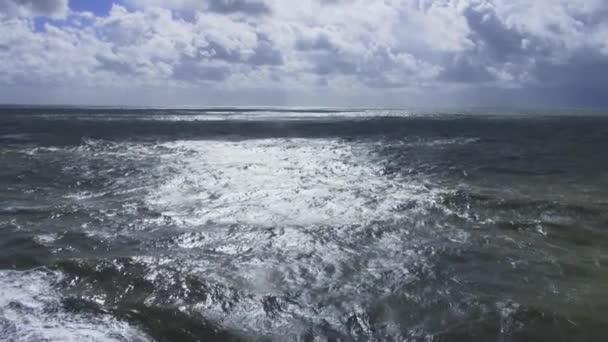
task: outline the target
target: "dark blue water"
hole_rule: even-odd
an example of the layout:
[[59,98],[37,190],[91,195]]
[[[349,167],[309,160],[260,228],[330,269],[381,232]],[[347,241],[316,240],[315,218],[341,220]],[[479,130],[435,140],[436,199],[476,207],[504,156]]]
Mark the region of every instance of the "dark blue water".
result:
[[608,117],[597,113],[567,112],[424,112],[391,110],[275,109],[146,109],[3,107],[0,111],[0,340],[35,341],[97,340],[102,341],[313,340],[478,341],[601,341],[608,338]]

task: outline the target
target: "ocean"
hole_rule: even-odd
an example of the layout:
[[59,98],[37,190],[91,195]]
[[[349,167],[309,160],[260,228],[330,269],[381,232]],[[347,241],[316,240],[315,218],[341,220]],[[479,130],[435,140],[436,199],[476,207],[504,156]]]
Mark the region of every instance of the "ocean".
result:
[[582,111],[463,111],[230,108],[192,109],[4,106],[0,108],[0,341],[491,341],[606,341],[608,337],[608,116]]

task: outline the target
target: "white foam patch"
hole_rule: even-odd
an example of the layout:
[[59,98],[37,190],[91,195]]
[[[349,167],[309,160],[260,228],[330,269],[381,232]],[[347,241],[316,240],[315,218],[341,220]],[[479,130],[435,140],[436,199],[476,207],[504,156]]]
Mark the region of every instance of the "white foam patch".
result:
[[57,240],[59,234],[53,233],[49,234],[41,234],[36,236],[35,239],[37,242],[43,245],[47,245],[51,244]]
[[[164,181],[145,198],[151,207],[176,220],[192,227],[206,226],[196,234],[188,233],[174,241],[176,248],[202,248],[241,260],[233,263],[234,276],[248,283],[254,293],[263,294],[266,289],[294,290],[302,287],[319,288],[343,281],[344,272],[339,265],[348,264],[365,255],[362,266],[367,270],[356,277],[359,284],[373,284],[382,273],[391,272],[400,281],[409,277],[410,264],[392,265],[397,261],[424,262],[409,250],[422,240],[443,232],[425,232],[409,236],[408,228],[417,229],[413,214],[433,208],[445,209],[437,202],[444,192],[441,188],[429,186],[423,179],[399,175],[385,176],[379,163],[385,156],[375,155],[378,146],[331,139],[267,139],[240,141],[185,141],[163,144],[165,148],[177,152],[164,155],[156,174],[164,175]],[[384,232],[383,224],[402,224],[403,228],[396,233]],[[308,270],[316,279],[314,284],[298,270]],[[375,234],[382,237],[366,243],[368,234]],[[466,241],[466,236],[455,235],[450,237],[461,242]],[[352,251],[348,242],[364,246]],[[205,269],[202,273],[214,273],[213,269]],[[224,229],[233,225],[239,229]],[[283,279],[275,279],[278,272]],[[224,275],[232,272],[222,269]]]
[[162,145],[173,150],[185,150],[190,152],[165,156],[160,165],[160,174],[165,175],[165,181],[147,197],[147,201],[151,206],[169,216],[188,224],[247,224],[260,226],[295,225],[329,225],[362,224],[374,221],[398,218],[398,206],[413,202],[433,205],[438,191],[428,189],[423,182],[412,179],[392,179],[383,175],[378,164],[370,161],[373,151],[368,144],[360,143],[349,143],[336,140],[269,139],[233,142],[227,141],[182,141]]
[[0,341],[9,341],[126,341],[137,342],[150,340],[144,333],[124,322],[119,321],[107,315],[80,314],[68,312],[62,307],[61,296],[54,286],[62,278],[59,273],[43,270],[19,271],[12,271],[2,270],[0,274]]

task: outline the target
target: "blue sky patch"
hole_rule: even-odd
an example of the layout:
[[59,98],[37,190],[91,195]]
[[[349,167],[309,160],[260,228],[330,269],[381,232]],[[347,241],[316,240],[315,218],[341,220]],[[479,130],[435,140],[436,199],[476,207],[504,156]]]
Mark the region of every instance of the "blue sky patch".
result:
[[109,0],[70,0],[69,5],[72,10],[77,11],[86,11],[91,12],[98,16],[107,16],[111,8],[115,1]]

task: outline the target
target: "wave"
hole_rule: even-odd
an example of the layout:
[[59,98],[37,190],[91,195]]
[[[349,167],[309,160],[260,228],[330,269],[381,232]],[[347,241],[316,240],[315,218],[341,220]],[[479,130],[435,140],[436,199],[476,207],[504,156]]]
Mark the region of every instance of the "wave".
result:
[[[145,308],[141,308],[141,315],[132,317],[144,325],[151,319],[143,315],[158,308],[180,312],[173,318],[182,320],[179,324],[187,323],[192,331],[209,330],[233,336],[244,336],[253,339],[265,337],[280,340],[291,337],[319,336],[338,337],[342,340],[350,340],[354,337],[371,338],[376,333],[370,330],[362,334],[350,331],[352,327],[373,325],[365,310],[378,298],[373,296],[358,298],[356,293],[362,289],[348,283],[341,287],[338,280],[330,281],[331,271],[327,270],[320,274],[316,274],[316,268],[307,268],[312,274],[303,277],[302,282],[308,280],[310,288],[302,292],[290,290],[280,291],[271,281],[270,276],[280,277],[282,272],[269,270],[258,264],[251,263],[247,272],[244,264],[238,280],[228,281],[237,273],[227,269],[218,273],[204,257],[188,260],[177,255],[164,257],[140,257],[93,261],[87,260],[64,262],[60,265],[61,269],[73,275],[69,280],[71,290],[83,291],[83,298],[93,298],[102,292],[105,305],[117,306],[122,311],[130,310],[134,298],[145,303]],[[411,282],[414,274],[394,275],[402,282]],[[166,337],[172,328],[169,328],[153,337]],[[370,275],[366,282],[380,282]],[[315,276],[322,284],[309,283]],[[359,285],[373,288],[374,284]],[[392,331],[395,336],[399,336],[399,331]],[[342,271],[338,266],[336,277]],[[137,284],[137,293],[132,287]],[[284,277],[290,277],[286,270]],[[377,277],[383,274],[377,270]],[[249,278],[249,284],[242,283]],[[378,295],[383,296],[381,290]],[[386,269],[384,276],[386,282]]]
[[0,207],[0,216],[5,215],[9,216],[18,215],[50,215],[56,211],[57,207],[35,206],[9,206],[5,207]]
[[44,269],[24,271],[14,271],[0,270],[0,340],[7,341],[73,341],[88,340],[111,341],[129,341],[138,342],[149,341],[148,335],[124,322],[115,319],[108,314],[99,313],[95,314],[74,312],[66,309],[62,298],[56,287],[63,277],[60,273]]
[[0,143],[10,144],[13,143],[22,143],[31,141],[34,137],[30,134],[24,133],[15,133],[11,134],[0,134]]
[[451,192],[447,192],[442,195],[441,202],[447,206],[459,210],[469,210],[474,209],[480,211],[484,210],[498,214],[503,213],[517,213],[521,214],[533,212],[537,214],[532,216],[537,218],[544,213],[551,214],[570,216],[578,218],[585,217],[598,217],[602,215],[603,211],[597,204],[591,203],[582,204],[580,203],[570,203],[552,198],[545,194],[538,194],[534,197],[530,196],[517,196],[509,192],[489,194],[466,190],[459,190]]
[[216,224],[243,224],[269,226],[286,225],[342,225],[363,224],[375,221],[394,220],[404,217],[403,208],[422,209],[433,204],[440,189],[429,189],[420,179],[392,179],[384,176],[370,159],[370,147],[366,144],[345,143],[338,140],[297,140],[270,139],[241,142],[193,141],[182,141],[162,145],[180,154],[165,158],[157,173],[163,176],[163,182],[146,197],[149,206],[182,222],[193,225]]
[[[460,338],[489,340],[526,330],[539,315],[592,307],[601,312],[601,291],[595,297],[584,291],[600,283],[606,211],[601,181],[573,179],[562,173],[547,178],[501,171],[499,167],[556,170],[571,164],[562,162],[563,144],[539,147],[544,153],[529,153],[530,130],[508,129],[501,123],[468,122],[397,118],[359,118],[354,114],[347,119],[263,120],[235,119],[191,123],[168,117],[165,123],[132,116],[118,123],[104,117],[35,122],[28,128],[50,132],[48,147],[17,146],[28,153],[8,153],[0,155],[12,169],[3,169],[1,182],[12,185],[0,215],[5,243],[0,256],[3,267],[54,267],[62,272],[40,270],[6,274],[18,285],[0,281],[0,287],[17,291],[31,282],[52,300],[35,297],[33,290],[24,294],[49,305],[49,318],[31,309],[35,322],[50,320],[50,324],[36,326],[36,339],[54,339],[62,322],[76,335],[94,325],[102,331],[139,334],[140,328],[159,340],[230,339],[232,333],[281,339],[286,336],[322,336],[343,340],[420,340]],[[0,305],[2,327],[13,340],[19,330],[32,331],[18,305]],[[593,160],[592,176],[603,168]],[[496,304],[509,299],[523,304]],[[556,330],[540,318],[541,327]],[[543,300],[532,304],[531,293]],[[239,112],[240,116],[267,114]],[[234,115],[218,111],[209,115]],[[575,315],[578,323],[586,320]]]
[[346,112],[330,114],[325,113],[245,112],[232,114],[214,113],[183,115],[176,113],[129,115],[78,115],[74,117],[64,117],[52,114],[48,118],[23,122],[23,127],[19,128],[32,138],[27,142],[48,146],[74,146],[82,143],[83,139],[97,139],[113,141],[156,141],[206,139],[238,140],[249,139],[280,138],[352,138],[383,137],[398,139],[405,137],[420,137],[424,139],[441,139],[447,137],[440,132],[454,124],[449,121],[443,121],[433,117],[419,117],[406,112],[375,112]]

